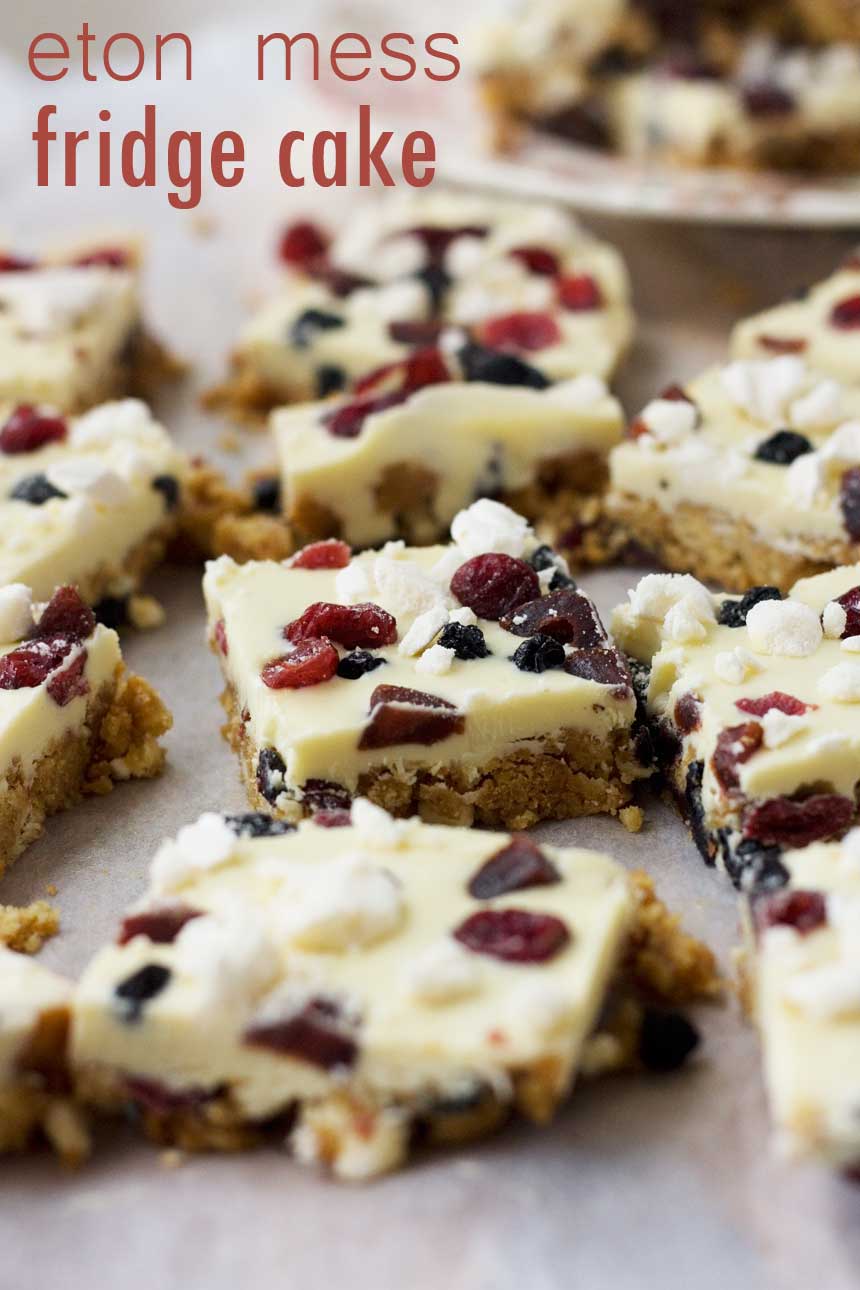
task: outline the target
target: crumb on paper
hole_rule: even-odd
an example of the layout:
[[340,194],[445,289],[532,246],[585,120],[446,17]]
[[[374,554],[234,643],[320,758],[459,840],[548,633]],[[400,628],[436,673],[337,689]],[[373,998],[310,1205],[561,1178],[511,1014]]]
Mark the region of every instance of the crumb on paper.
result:
[[218,223],[215,217],[210,214],[199,212],[195,212],[190,223],[192,233],[196,238],[205,239],[211,237],[218,231]]
[[234,430],[226,429],[219,434],[218,443],[218,447],[224,452],[230,454],[240,454],[244,446],[241,439]]
[[58,892],[58,889],[56,885],[52,883],[48,883],[46,887],[46,894],[52,897],[56,896]]
[[173,1170],[177,1169],[185,1163],[186,1155],[182,1150],[175,1148],[170,1148],[161,1152],[159,1158],[160,1163],[163,1168]]
[[714,954],[705,944],[684,930],[679,916],[671,912],[657,896],[652,878],[641,870],[635,870],[630,874],[637,906],[624,968],[624,978],[647,998],[672,1006],[681,1006],[698,1000],[717,1000],[724,994],[724,986]]
[[150,595],[133,595],[129,598],[128,607],[129,620],[134,627],[140,630],[150,630],[162,626],[166,620],[166,614],[164,608],[156,598]]
[[45,941],[56,935],[60,926],[60,914],[48,901],[41,900],[24,907],[0,905],[0,942],[13,950],[27,954],[35,954],[41,949]]
[[624,808],[619,812],[619,817],[622,824],[627,831],[634,834],[639,833],[643,826],[645,817],[642,808],[632,805]]

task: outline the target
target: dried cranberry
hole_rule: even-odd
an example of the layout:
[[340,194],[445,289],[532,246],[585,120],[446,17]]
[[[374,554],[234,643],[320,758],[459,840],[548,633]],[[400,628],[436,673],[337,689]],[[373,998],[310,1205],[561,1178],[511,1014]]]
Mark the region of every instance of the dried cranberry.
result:
[[296,553],[289,562],[289,567],[314,570],[321,569],[338,569],[346,567],[350,561],[352,552],[348,544],[337,539],[328,539],[309,544]]
[[445,627],[439,637],[438,643],[445,648],[453,650],[457,658],[466,661],[482,658],[489,656],[490,652],[486,644],[483,632],[475,625],[464,625],[453,621]]
[[498,621],[518,607],[540,595],[540,585],[537,573],[523,560],[501,553],[488,553],[473,557],[460,566],[451,580],[451,591],[461,603],[481,618]]
[[768,845],[779,845],[787,847],[803,847],[813,842],[837,836],[847,829],[855,816],[855,805],[849,798],[835,794],[817,794],[800,801],[783,797],[770,799],[753,807],[744,818],[744,836]]
[[64,586],[57,589],[44,609],[38,623],[30,633],[33,638],[48,638],[62,635],[72,640],[81,641],[90,636],[95,629],[96,621],[94,612],[83,600],[77,590],[71,586]]
[[768,82],[747,85],[743,90],[743,102],[748,113],[754,117],[768,117],[783,116],[794,111],[796,107],[796,101],[792,94],[776,84]]
[[558,290],[560,302],[565,309],[576,312],[597,310],[602,307],[604,303],[603,297],[599,284],[591,275],[585,274],[566,275],[559,281]]
[[644,1067],[650,1071],[665,1073],[679,1069],[700,1043],[700,1036],[695,1026],[679,1012],[648,1009],[644,1013],[639,1040],[639,1057]]
[[140,969],[118,985],[115,989],[114,994],[120,1005],[123,1020],[132,1024],[138,1021],[142,1013],[144,1003],[155,997],[165,989],[169,982],[172,974],[168,968],[160,964],[149,964]]
[[578,590],[562,589],[522,604],[501,618],[500,626],[516,636],[529,636],[539,633],[550,636],[564,644],[570,644],[576,648],[587,649],[603,646],[607,640],[606,632],[591,601]]
[[537,633],[524,640],[515,651],[512,657],[512,661],[518,669],[526,672],[539,674],[551,669],[562,667],[566,661],[564,647],[559,641],[548,635]]
[[309,261],[303,266],[305,271],[317,281],[325,285],[332,295],[339,299],[344,299],[358,289],[374,285],[370,279],[347,271],[329,263],[325,257],[320,257],[314,260]]
[[352,822],[351,813],[348,809],[323,809],[314,814],[313,821],[318,827],[331,828],[349,827]]
[[490,318],[477,327],[478,339],[484,344],[494,349],[518,351],[535,352],[561,342],[562,333],[555,319],[548,313],[519,311]]
[[701,727],[701,708],[699,699],[691,693],[686,693],[677,700],[674,711],[674,720],[676,727],[683,735],[688,735]]
[[507,962],[530,963],[544,962],[556,956],[570,941],[570,931],[557,916],[510,908],[498,910],[482,910],[466,918],[453,933],[455,939],[471,951],[499,958]]
[[538,246],[524,245],[512,249],[508,254],[523,264],[531,273],[542,276],[557,277],[559,270],[559,264],[558,259],[554,253]]
[[302,786],[304,804],[311,810],[317,813],[324,810],[349,810],[351,805],[351,796],[347,788],[339,782],[318,778],[310,778]]
[[835,601],[846,611],[846,625],[842,635],[842,639],[860,634],[860,584],[842,595]]
[[778,690],[757,698],[744,698],[737,701],[735,706],[742,712],[759,717],[763,717],[772,710],[776,710],[788,716],[801,716],[816,706],[807,704],[792,696]]
[[194,909],[186,905],[178,904],[143,911],[126,916],[121,925],[116,944],[123,946],[137,936],[146,936],[152,943],[165,944],[173,943],[181,930],[188,922],[202,915],[202,911]]
[[23,272],[32,271],[37,268],[37,263],[35,260],[10,254],[0,254],[0,272],[4,273],[9,272]]
[[335,437],[353,438],[360,434],[368,417],[377,413],[385,411],[406,401],[408,394],[402,391],[395,391],[376,398],[366,398],[346,403],[323,415],[322,422],[327,431]]
[[844,472],[841,482],[840,495],[840,505],[846,530],[851,538],[856,541],[860,541],[860,467],[853,467]]
[[300,1010],[280,1020],[254,1023],[244,1032],[244,1043],[298,1059],[325,1070],[354,1066],[358,1053],[358,1047],[352,1025],[348,1025],[337,1002],[321,996],[312,999]]
[[564,670],[571,675],[613,687],[617,696],[622,697],[632,693],[632,679],[625,662],[615,650],[599,648],[579,649],[565,661]]
[[450,382],[451,376],[443,356],[439,349],[433,346],[426,346],[415,351],[404,359],[374,369],[355,383],[355,393],[362,394],[376,389],[383,383],[396,380],[399,393],[407,394],[432,384]]
[[339,660],[338,653],[331,641],[324,637],[309,637],[299,641],[291,652],[268,662],[261,671],[261,678],[266,686],[274,690],[282,689],[303,688],[319,684],[332,678],[336,673]]
[[128,267],[130,263],[130,255],[126,247],[110,246],[95,249],[77,258],[74,262],[78,267],[102,267],[122,269]]
[[67,425],[63,417],[42,415],[33,405],[21,404],[16,407],[0,430],[0,451],[8,455],[33,452],[52,442],[60,442],[67,437]]
[[445,326],[443,322],[432,320],[403,320],[390,322],[388,326],[389,337],[396,342],[408,345],[425,346],[432,346],[437,342]]
[[825,897],[819,891],[792,889],[771,894],[756,901],[754,910],[756,927],[760,932],[772,926],[787,926],[804,935],[827,923],[827,911]]
[[548,377],[516,355],[484,346],[470,341],[458,350],[457,357],[463,372],[464,379],[469,382],[480,382],[545,390],[551,383]]
[[560,881],[559,871],[543,852],[526,834],[513,834],[509,843],[490,857],[475,873],[468,884],[468,893],[476,899],[486,900],[501,896],[512,891],[553,884]]
[[663,388],[658,397],[663,401],[676,402],[685,402],[690,404],[696,406],[694,401],[687,392],[680,384],[673,382]]
[[751,589],[738,600],[726,599],[721,602],[717,615],[719,624],[734,629],[745,627],[748,613],[757,604],[767,600],[782,600],[782,592],[776,586],[760,586]]
[[486,237],[489,230],[484,226],[468,225],[451,227],[428,225],[421,225],[399,232],[396,236],[414,237],[423,243],[429,258],[432,262],[438,262],[443,259],[451,243],[463,236],[481,239]]
[[60,636],[55,638],[34,640],[12,650],[0,658],[0,690],[15,690],[23,688],[34,688],[42,684],[59,665],[73,648],[73,643],[68,637]]
[[270,804],[274,804],[278,797],[285,789],[286,766],[284,760],[274,747],[264,747],[259,754],[256,775],[256,782],[259,792]]
[[759,444],[754,455],[756,460],[787,467],[800,457],[813,452],[813,445],[805,436],[794,431],[783,429],[777,431]]
[[138,1076],[132,1077],[126,1076],[123,1081],[126,1092],[133,1101],[157,1115],[165,1115],[177,1110],[197,1107],[217,1096],[217,1091],[204,1090],[198,1087],[186,1087],[180,1090],[167,1086],[159,1081]]
[[751,722],[724,729],[719,734],[712,762],[715,776],[724,790],[730,793],[737,789],[739,785],[738,766],[748,761],[761,746],[763,741],[763,733],[761,725],[757,722]]
[[834,306],[830,315],[830,322],[834,327],[851,330],[860,328],[860,294],[846,298]]
[[264,837],[278,836],[295,831],[296,826],[285,820],[277,819],[266,813],[258,811],[254,811],[233,815],[225,815],[224,820],[225,824],[239,837],[257,838]]
[[448,700],[406,687],[391,685],[379,685],[372,693],[370,703],[370,720],[360,738],[358,749],[377,749],[407,743],[429,746],[456,734],[462,733],[465,727],[465,719]]
[[85,676],[85,671],[87,660],[87,649],[82,649],[76,658],[71,661],[62,671],[58,671],[49,680],[47,684],[47,694],[61,707],[65,707],[75,698],[82,697],[89,693],[89,684]]
[[301,221],[288,226],[281,237],[278,250],[279,258],[283,262],[296,267],[306,267],[313,261],[325,256],[329,243],[327,235],[315,224],[309,221]]
[[226,657],[229,653],[229,649],[226,631],[226,626],[223,618],[216,621],[213,631],[214,640],[221,654]]
[[787,337],[783,338],[765,334],[757,336],[757,343],[759,347],[773,354],[783,355],[788,354],[801,354],[808,348],[808,341],[802,337],[792,338]]
[[349,649],[360,648],[377,648],[395,643],[397,639],[396,621],[392,615],[376,604],[368,603],[347,606],[329,602],[315,602],[300,617],[286,626],[282,632],[286,640],[296,643],[310,638],[327,637]]

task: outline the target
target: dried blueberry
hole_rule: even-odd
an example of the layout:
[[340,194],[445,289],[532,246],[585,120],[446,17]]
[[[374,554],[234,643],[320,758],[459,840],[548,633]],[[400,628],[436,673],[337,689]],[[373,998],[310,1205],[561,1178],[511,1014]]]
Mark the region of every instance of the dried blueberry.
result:
[[262,749],[259,755],[256,775],[257,787],[264,798],[273,804],[284,789],[286,768],[285,762],[275,748],[269,747]]
[[105,596],[93,607],[98,622],[107,627],[115,630],[128,623],[128,597],[119,597]]
[[296,348],[303,349],[309,347],[319,332],[342,328],[345,324],[343,318],[339,315],[314,308],[309,308],[302,312],[295,320],[290,329],[289,336],[292,343]]
[[759,444],[754,455],[757,460],[787,467],[800,457],[813,451],[813,445],[805,436],[794,431],[782,429],[777,431]]
[[482,658],[489,656],[490,652],[486,645],[484,635],[481,629],[474,625],[465,625],[454,622],[447,625],[443,630],[438,640],[439,644],[445,648],[453,650],[457,658],[463,660],[470,660]]
[[679,1012],[647,1009],[643,1017],[639,1048],[640,1058],[646,1069],[657,1072],[669,1072],[679,1069],[700,1043],[700,1036],[694,1025]]
[[328,364],[323,364],[316,369],[316,392],[318,398],[325,398],[332,394],[343,390],[347,384],[347,376],[344,370],[336,365]]
[[357,1059],[358,1049],[354,1023],[344,1016],[337,1001],[321,996],[310,999],[302,1009],[280,1019],[255,1023],[243,1034],[244,1041],[251,1046],[263,1048],[303,1061],[325,1070],[351,1067]]
[[486,348],[474,343],[469,343],[459,350],[457,355],[466,380],[513,386],[523,386],[538,389],[547,388],[551,383],[541,372],[514,355]]
[[163,991],[171,978],[171,970],[160,964],[148,964],[119,984],[115,990],[115,997],[119,1000],[123,1020],[130,1023],[136,1022],[140,1019],[144,1003],[148,1001]]
[[68,495],[53,485],[44,473],[37,473],[21,477],[8,494],[11,499],[18,500],[34,505],[39,506],[54,498],[66,498]]
[[278,836],[294,831],[296,826],[284,820],[276,819],[263,812],[247,812],[245,813],[225,816],[225,823],[238,837],[263,837]]
[[552,591],[563,589],[576,589],[576,582],[563,569],[556,554],[549,545],[544,544],[537,547],[530,558],[529,562],[536,571],[541,572],[552,567],[555,571],[548,590]]
[[354,680],[374,670],[385,663],[385,659],[364,649],[357,649],[340,659],[337,669],[337,675],[345,679]]
[[754,606],[763,601],[770,600],[780,600],[784,597],[778,587],[771,586],[760,586],[751,589],[738,600],[727,599],[722,602],[718,611],[718,621],[720,625],[732,628],[740,628],[745,626],[748,613]]
[[279,476],[263,476],[256,479],[253,484],[252,491],[254,505],[257,510],[269,513],[277,513],[280,509],[280,499],[281,493]]
[[564,665],[566,657],[563,645],[552,636],[539,633],[522,642],[513,655],[512,660],[519,670],[540,674],[546,670]]
[[702,799],[702,788],[704,772],[704,763],[699,759],[688,764],[685,785],[683,808],[686,821],[696,845],[707,865],[713,865],[714,861],[712,842],[705,824],[705,814]]
[[430,297],[433,311],[438,313],[445,294],[451,283],[451,279],[441,264],[431,263],[417,272],[415,276],[424,284]]
[[344,810],[350,810],[352,798],[348,790],[341,783],[318,778],[312,778],[305,781],[302,787],[305,805],[315,812],[321,811]]
[[738,834],[727,829],[718,831],[717,838],[721,855],[726,872],[735,887],[749,893],[769,892],[780,889],[788,882],[789,874],[781,859],[781,848],[777,846],[765,846],[754,839],[741,839]]
[[178,480],[173,476],[166,473],[153,478],[152,487],[163,495],[167,511],[174,511],[178,505],[180,492]]

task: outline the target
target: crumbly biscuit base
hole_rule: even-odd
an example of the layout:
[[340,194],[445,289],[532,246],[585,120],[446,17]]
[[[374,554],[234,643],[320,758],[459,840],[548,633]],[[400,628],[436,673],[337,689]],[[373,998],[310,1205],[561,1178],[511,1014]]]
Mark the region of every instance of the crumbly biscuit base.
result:
[[160,387],[181,377],[186,372],[186,366],[155,338],[143,329],[134,331],[114,359],[96,379],[83,389],[65,410],[70,414],[79,414],[104,402],[130,396],[150,400]]
[[177,522],[172,516],[147,535],[127,553],[121,562],[106,562],[76,579],[76,586],[82,598],[92,605],[97,605],[100,600],[120,590],[125,594],[136,592],[148,574],[162,563],[177,531]]
[[23,907],[0,905],[0,944],[20,953],[33,954],[38,953],[45,941],[56,935],[59,930],[60,922],[58,911],[48,901],[40,900]]
[[[528,746],[480,765],[452,764],[447,766],[420,764],[393,769],[381,766],[359,776],[357,795],[365,796],[397,818],[417,814],[427,823],[522,830],[546,819],[567,819],[602,813],[617,815],[632,800],[634,783],[648,774],[637,760],[629,730],[613,730],[603,739],[583,730],[567,729],[528,742]],[[220,696],[228,718],[222,732],[238,756],[249,800],[253,808],[296,820],[306,813],[300,801],[290,801],[283,808],[275,807],[262,796],[256,782],[256,768],[260,750],[248,736],[231,685]]]
[[0,875],[39,836],[47,817],[71,806],[84,795],[108,793],[119,780],[156,777],[162,771],[166,755],[157,738],[171,726],[173,720],[158,695],[142,678],[129,673],[120,664],[112,680],[103,685],[89,700],[81,728],[64,734],[45,749],[29,776],[25,777],[20,761],[15,759],[5,773],[0,801]]
[[65,1063],[69,1018],[65,1006],[42,1012],[19,1057],[20,1073],[14,1082],[0,1088],[0,1153],[24,1151],[39,1137],[46,1139],[63,1162],[73,1168],[89,1155],[91,1145],[85,1112],[70,1096],[70,1081]]
[[693,574],[701,580],[713,582],[725,591],[741,593],[755,586],[776,585],[786,594],[796,581],[828,570],[838,565],[855,563],[860,553],[856,544],[797,538],[797,545],[803,552],[792,553],[775,548],[747,522],[718,509],[680,503],[670,512],[664,511],[652,501],[628,494],[614,494],[609,499],[608,512],[638,544],[653,554],[666,569]]
[[266,429],[268,415],[273,409],[288,404],[314,401],[318,396],[311,384],[275,385],[264,380],[247,355],[237,352],[231,356],[229,373],[224,381],[204,392],[201,402],[204,409],[224,414],[248,429],[259,431]]

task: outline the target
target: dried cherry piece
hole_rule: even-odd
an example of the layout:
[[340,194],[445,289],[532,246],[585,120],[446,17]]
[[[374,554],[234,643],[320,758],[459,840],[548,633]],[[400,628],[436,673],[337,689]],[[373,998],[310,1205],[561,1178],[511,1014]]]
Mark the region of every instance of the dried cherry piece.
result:
[[644,1067],[652,1072],[666,1073],[679,1069],[701,1042],[698,1030],[682,1013],[674,1010],[666,1011],[647,1008],[643,1016],[639,1040],[639,1057]]
[[275,690],[301,688],[316,685],[331,679],[337,671],[339,656],[335,646],[325,637],[308,637],[299,641],[291,652],[269,661],[261,671],[261,678],[267,687]]
[[789,429],[780,429],[759,444],[754,455],[755,459],[769,463],[784,466],[790,465],[800,457],[809,454],[814,450],[811,441],[805,436]]
[[489,318],[476,329],[477,339],[492,349],[532,352],[538,351],[560,342],[562,338],[561,330],[552,315],[546,313],[519,311]]
[[362,648],[377,648],[395,643],[397,639],[396,621],[392,615],[376,604],[367,602],[354,605],[345,605],[329,602],[315,602],[297,619],[287,625],[283,630],[284,639],[296,643],[311,638],[327,637],[349,649]]
[[855,816],[855,804],[849,799],[839,794],[817,794],[800,801],[784,797],[772,798],[753,806],[744,819],[744,837],[753,839],[766,845],[776,845],[793,848],[806,846],[813,842],[838,836],[848,828]]
[[0,429],[0,451],[8,455],[34,452],[49,443],[63,441],[67,435],[67,423],[63,417],[45,415],[32,405],[22,403],[16,407]]
[[860,634],[860,584],[842,595],[836,602],[846,611],[846,625],[842,635],[843,639],[851,636]]
[[370,719],[362,734],[358,745],[359,749],[376,749],[408,743],[430,746],[464,730],[465,719],[450,702],[437,696],[405,687],[390,685],[378,685],[372,693],[369,707]]
[[130,263],[130,254],[126,247],[109,246],[95,249],[75,259],[73,263],[78,267],[102,267],[122,269],[128,267]]
[[575,274],[562,277],[558,284],[558,292],[561,305],[567,310],[576,312],[597,310],[603,307],[604,301],[600,287],[596,280],[589,274]]
[[26,272],[35,270],[38,266],[36,261],[32,259],[11,254],[0,254],[0,272],[4,273],[9,272]]
[[742,92],[743,103],[749,115],[760,118],[782,116],[792,113],[796,108],[796,101],[793,95],[779,85],[769,82],[746,85]]
[[615,650],[599,648],[579,649],[567,658],[563,669],[571,675],[612,687],[617,697],[624,697],[632,693],[632,677],[622,657]]
[[860,328],[860,293],[840,301],[834,306],[830,315],[830,321],[833,326],[842,329],[855,329]]
[[525,245],[511,249],[508,253],[510,257],[519,261],[532,273],[540,276],[557,277],[559,272],[559,262],[557,256],[552,252],[539,246]]
[[436,264],[443,259],[451,243],[463,236],[482,239],[486,237],[489,231],[486,226],[468,225],[453,227],[425,225],[410,228],[394,236],[414,237],[423,243],[430,261]]
[[759,717],[763,717],[772,710],[776,710],[788,716],[801,716],[813,709],[816,705],[807,704],[791,695],[779,691],[775,691],[758,698],[743,698],[737,701],[735,706],[742,712]]
[[286,766],[283,759],[274,747],[267,747],[262,749],[259,755],[256,774],[256,783],[259,791],[266,801],[273,805],[285,787]]
[[57,589],[44,609],[38,622],[31,632],[31,637],[39,639],[60,636],[65,636],[71,640],[80,641],[90,636],[95,629],[96,619],[93,611],[82,599],[76,588],[69,586],[64,586]]
[[359,395],[371,391],[393,378],[399,378],[398,389],[401,394],[405,395],[431,384],[448,382],[451,378],[446,362],[441,352],[437,347],[430,345],[416,350],[404,359],[381,366],[368,373],[355,383],[354,389]]
[[677,700],[674,711],[674,720],[676,728],[684,735],[688,735],[701,727],[701,707],[699,699],[693,693],[686,693]]
[[860,467],[853,467],[845,471],[842,477],[840,491],[840,505],[846,530],[851,538],[856,541],[860,541]]
[[517,608],[538,597],[540,593],[540,584],[536,571],[523,560],[501,553],[485,553],[471,558],[463,563],[452,577],[450,588],[461,604],[471,609],[478,617],[494,621],[500,620]]
[[353,1027],[347,1023],[337,1002],[324,996],[317,996],[308,1001],[301,1009],[282,1019],[251,1024],[243,1035],[244,1042],[251,1046],[263,1048],[298,1059],[325,1070],[353,1067],[358,1055],[358,1046]]
[[279,242],[278,253],[281,261],[292,266],[304,268],[325,256],[329,245],[329,238],[319,226],[309,221],[298,221],[288,226],[283,233]]
[[482,910],[466,918],[453,932],[454,938],[473,952],[492,956],[507,962],[536,963],[548,961],[557,955],[570,941],[571,934],[564,922],[556,916],[512,908],[496,910]]
[[350,809],[323,809],[314,814],[313,821],[318,827],[332,828],[349,827],[352,822]]
[[735,629],[745,627],[748,612],[757,604],[766,600],[779,600],[783,598],[781,590],[774,586],[761,586],[750,589],[739,600],[727,599],[723,600],[719,608],[717,617],[720,625]]
[[792,338],[788,337],[778,337],[766,334],[760,334],[757,338],[758,346],[770,353],[779,355],[804,353],[808,346],[808,341],[801,337]]
[[221,654],[226,657],[229,653],[229,647],[226,632],[226,626],[223,618],[216,621],[213,631],[213,636],[217,646]]
[[129,1023],[135,1023],[140,1019],[144,1004],[162,992],[168,984],[172,975],[168,968],[160,964],[147,964],[115,987],[114,996],[119,1002],[123,1020]]
[[468,884],[468,893],[476,899],[486,900],[501,896],[512,891],[553,884],[561,880],[561,874],[536,843],[525,834],[513,834],[508,844],[488,858],[472,877]]
[[337,539],[326,539],[309,544],[297,552],[289,561],[289,567],[314,570],[319,569],[338,569],[346,567],[349,563],[352,555],[351,547],[346,543]]
[[803,936],[827,923],[827,910],[825,897],[820,891],[796,889],[781,891],[760,898],[755,902],[754,911],[756,928],[760,932],[774,926],[789,926]]
[[608,638],[594,606],[588,598],[577,590],[562,589],[520,604],[500,620],[501,627],[517,636],[529,636],[539,633],[550,636],[562,643],[581,649],[589,649],[605,645]]
[[181,930],[189,922],[202,915],[202,911],[183,904],[177,904],[142,911],[128,915],[122,920],[116,943],[121,946],[126,944],[137,936],[146,936],[152,943],[165,944],[173,943]]
[[85,671],[87,660],[87,649],[83,649],[63,670],[59,671],[48,680],[47,687],[47,694],[61,707],[65,707],[75,698],[85,696],[89,691],[90,687],[85,675]]
[[68,637],[60,636],[55,638],[34,640],[15,648],[0,658],[0,689],[9,690],[38,687],[54,671],[73,648],[74,643]]
[[326,810],[349,810],[351,806],[351,795],[344,785],[338,782],[319,778],[310,778],[303,784],[302,789],[304,802],[311,810],[317,813]]
[[388,328],[389,337],[396,342],[409,345],[428,346],[435,345],[445,327],[444,322],[433,320],[404,320],[390,322]]
[[374,398],[366,398],[343,404],[322,417],[322,423],[328,432],[336,437],[353,438],[360,434],[365,422],[369,416],[389,409],[406,401],[408,394],[402,391],[394,391],[388,394]]
[[759,722],[750,722],[724,729],[719,734],[712,760],[712,765],[716,778],[726,793],[734,792],[739,786],[738,766],[749,760],[761,747],[763,740],[763,731]]

